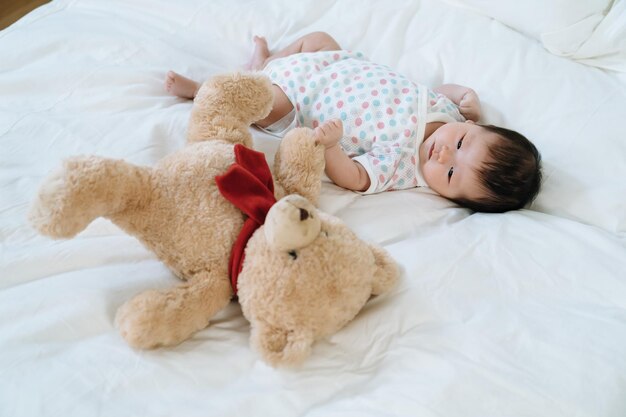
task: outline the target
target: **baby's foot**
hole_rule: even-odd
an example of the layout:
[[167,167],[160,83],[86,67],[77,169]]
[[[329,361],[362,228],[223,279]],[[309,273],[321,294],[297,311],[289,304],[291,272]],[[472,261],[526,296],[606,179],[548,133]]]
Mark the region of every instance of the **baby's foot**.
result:
[[177,73],[172,71],[168,71],[165,81],[165,87],[168,92],[179,97],[189,99],[194,99],[200,85],[194,81],[183,76]]
[[322,124],[315,128],[314,132],[316,144],[317,143],[323,144],[326,150],[336,145],[341,139],[343,135],[343,125],[341,119],[332,119]]
[[259,70],[263,69],[265,62],[270,55],[266,39],[263,37],[258,36],[254,36],[253,40],[255,44],[255,48],[251,58],[249,62],[245,67],[246,69],[251,70]]

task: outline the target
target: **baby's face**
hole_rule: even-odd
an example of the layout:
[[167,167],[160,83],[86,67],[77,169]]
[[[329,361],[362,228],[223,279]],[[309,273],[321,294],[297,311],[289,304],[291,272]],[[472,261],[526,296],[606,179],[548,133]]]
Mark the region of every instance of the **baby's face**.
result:
[[486,159],[488,154],[488,145],[500,139],[497,134],[490,132],[472,122],[457,123],[447,123],[439,128],[421,144],[419,149],[420,167],[424,178],[429,187],[442,196],[450,199],[463,198],[475,199],[484,195],[476,171]]

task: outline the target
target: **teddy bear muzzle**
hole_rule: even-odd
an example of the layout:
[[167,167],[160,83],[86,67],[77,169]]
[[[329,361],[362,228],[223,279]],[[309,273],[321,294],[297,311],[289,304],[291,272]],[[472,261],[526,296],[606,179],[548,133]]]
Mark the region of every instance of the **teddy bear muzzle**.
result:
[[310,244],[319,235],[321,228],[321,222],[316,209],[307,199],[299,195],[293,194],[283,198],[273,205],[267,215],[265,220],[264,231],[267,242],[274,250],[281,251],[291,251],[302,248]]

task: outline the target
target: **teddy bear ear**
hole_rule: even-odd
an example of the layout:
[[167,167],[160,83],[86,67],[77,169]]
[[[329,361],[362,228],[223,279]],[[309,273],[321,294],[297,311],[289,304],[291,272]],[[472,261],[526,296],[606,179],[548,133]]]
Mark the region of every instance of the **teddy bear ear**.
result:
[[313,342],[314,342],[312,332],[305,330],[289,330],[273,326],[269,324],[261,322],[252,323],[251,340],[251,344],[254,349],[258,351],[266,362],[275,367],[293,367],[299,365],[310,355]]
[[371,250],[375,260],[376,267],[373,274],[374,280],[372,284],[372,295],[378,295],[389,290],[396,282],[400,273],[398,266],[391,256],[383,249],[375,245],[369,244]]

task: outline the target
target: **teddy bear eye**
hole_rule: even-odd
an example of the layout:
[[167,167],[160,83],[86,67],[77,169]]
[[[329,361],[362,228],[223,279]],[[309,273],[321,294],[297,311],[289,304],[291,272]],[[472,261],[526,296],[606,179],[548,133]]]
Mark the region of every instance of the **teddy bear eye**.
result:
[[287,253],[295,260],[297,259],[297,252],[294,250],[292,250]]

